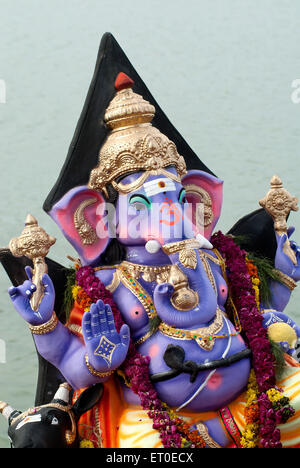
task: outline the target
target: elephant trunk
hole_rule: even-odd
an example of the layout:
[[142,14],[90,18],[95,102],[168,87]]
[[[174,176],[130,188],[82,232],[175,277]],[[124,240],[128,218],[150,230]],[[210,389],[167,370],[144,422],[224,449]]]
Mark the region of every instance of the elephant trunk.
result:
[[172,265],[167,283],[157,285],[154,292],[154,303],[158,314],[161,320],[169,325],[179,328],[196,328],[208,323],[215,318],[217,307],[217,293],[210,279],[209,270],[209,266],[200,251],[198,245],[194,245],[194,240],[185,240],[185,241],[168,244],[163,246],[163,250],[168,254]]

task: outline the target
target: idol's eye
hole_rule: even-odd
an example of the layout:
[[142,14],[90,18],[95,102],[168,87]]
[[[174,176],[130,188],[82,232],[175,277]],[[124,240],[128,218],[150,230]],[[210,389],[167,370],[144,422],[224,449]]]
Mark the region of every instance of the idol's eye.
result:
[[182,188],[179,194],[179,197],[178,198],[180,203],[186,203],[186,192],[184,188]]
[[49,411],[49,412],[43,415],[42,418],[42,422],[43,422],[49,425],[58,425],[59,423],[59,421],[56,415],[53,411]]
[[138,211],[146,210],[151,208],[151,202],[148,198],[143,195],[134,195],[130,198],[129,203],[129,204],[135,208]]

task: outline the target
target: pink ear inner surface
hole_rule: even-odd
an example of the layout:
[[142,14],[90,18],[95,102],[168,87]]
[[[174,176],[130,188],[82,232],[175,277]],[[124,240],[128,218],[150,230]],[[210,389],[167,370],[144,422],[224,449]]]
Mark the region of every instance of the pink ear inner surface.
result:
[[199,233],[203,235],[209,240],[221,214],[223,195],[223,181],[220,179],[205,172],[197,170],[191,170],[182,178],[182,183],[186,190],[186,196],[187,200],[192,206],[192,221],[195,227],[195,234]]
[[96,261],[107,246],[109,241],[109,237],[107,229],[103,221],[103,216],[105,204],[105,200],[100,193],[83,186],[84,187],[77,187],[68,192],[51,210],[50,215],[55,221],[67,239],[77,251],[83,264],[87,265],[92,264]]

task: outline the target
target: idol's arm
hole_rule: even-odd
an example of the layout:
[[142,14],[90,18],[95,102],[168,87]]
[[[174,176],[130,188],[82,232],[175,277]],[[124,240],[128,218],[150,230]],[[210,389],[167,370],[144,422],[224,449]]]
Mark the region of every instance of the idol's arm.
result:
[[280,311],[284,311],[290,299],[292,291],[297,285],[297,283],[300,279],[300,249],[294,241],[289,240],[291,248],[295,251],[296,264],[294,264],[284,251],[284,244],[294,231],[294,227],[288,230],[288,236],[284,235],[276,235],[277,241],[277,249],[275,259],[275,267],[281,274],[281,281],[271,281],[269,287],[270,287],[271,299],[269,304],[264,304],[264,308],[274,309]]
[[104,382],[107,378],[102,378],[91,374],[88,369],[85,360],[87,349],[77,336],[72,333],[62,323],[58,321],[55,329],[45,334],[33,334],[35,343],[38,351],[44,358],[58,368],[70,385],[75,389],[77,389],[91,386],[99,382]]
[[42,279],[45,294],[37,311],[33,311],[30,304],[30,300],[36,289],[32,281],[32,273],[30,268],[26,268],[28,279],[21,286],[10,288],[9,294],[13,304],[20,315],[27,321],[33,334],[38,351],[43,357],[57,367],[73,388],[82,388],[104,381],[120,366],[126,357],[130,340],[129,327],[124,324],[119,333],[117,333],[112,312],[110,306],[104,304],[101,300],[91,306],[90,312],[84,314],[82,321],[83,342],[58,321],[53,311],[55,299],[55,292],[53,284],[49,276],[45,274]]

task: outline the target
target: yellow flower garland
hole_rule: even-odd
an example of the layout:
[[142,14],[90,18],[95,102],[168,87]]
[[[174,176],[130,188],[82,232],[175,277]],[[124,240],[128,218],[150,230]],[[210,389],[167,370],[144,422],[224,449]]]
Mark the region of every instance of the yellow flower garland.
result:
[[253,368],[250,373],[247,391],[247,399],[245,411],[246,426],[242,434],[240,442],[243,448],[255,448],[258,446],[259,438],[259,430],[260,426],[259,421],[259,411],[257,399],[258,390],[257,385],[256,378]]
[[85,439],[80,441],[80,449],[81,449],[85,448],[83,449],[89,448],[87,449],[94,448],[94,446],[92,442],[92,441]]
[[[258,402],[258,388],[254,370],[252,369],[250,373],[247,390],[247,400],[244,414],[246,423],[246,426],[242,434],[240,443],[243,448],[256,448],[259,446],[260,432],[260,414]],[[258,275],[257,267],[246,257],[246,265],[252,282],[252,286],[255,293],[255,298],[258,310],[260,310],[260,281]],[[280,391],[273,387],[266,392],[268,399],[274,405],[279,404],[284,402],[284,405],[289,405],[289,398],[285,397]]]
[[258,274],[257,268],[246,256],[246,265],[252,282],[252,286],[255,293],[255,298],[258,310],[260,310],[260,290],[259,288],[260,284],[260,280]]
[[89,312],[90,311],[91,301],[87,296],[84,290],[80,286],[74,285],[72,289],[72,296],[74,300],[75,301],[80,305],[85,312]]

